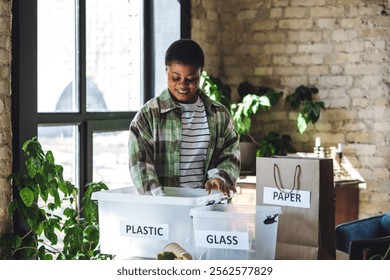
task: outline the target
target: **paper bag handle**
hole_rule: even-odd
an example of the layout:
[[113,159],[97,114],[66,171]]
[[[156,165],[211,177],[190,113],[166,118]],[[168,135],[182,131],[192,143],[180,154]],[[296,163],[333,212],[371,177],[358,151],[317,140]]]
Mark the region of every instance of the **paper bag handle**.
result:
[[[294,174],[293,187],[291,190],[292,191],[286,191],[284,187],[283,186],[280,176],[280,172],[279,168],[277,164],[274,164],[274,179],[276,186],[281,192],[286,193],[292,193],[295,189],[295,188],[299,187],[299,181],[300,169],[301,169],[300,165],[297,165],[295,168]],[[276,173],[278,173],[279,180],[280,182],[280,186],[278,183],[277,176],[276,178]]]

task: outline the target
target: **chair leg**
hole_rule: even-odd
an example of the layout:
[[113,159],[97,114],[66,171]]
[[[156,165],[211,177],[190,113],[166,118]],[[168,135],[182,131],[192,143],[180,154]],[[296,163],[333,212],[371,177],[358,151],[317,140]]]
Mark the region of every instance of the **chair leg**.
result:
[[368,248],[364,248],[362,252],[362,259],[364,260],[368,260],[370,257],[371,250]]

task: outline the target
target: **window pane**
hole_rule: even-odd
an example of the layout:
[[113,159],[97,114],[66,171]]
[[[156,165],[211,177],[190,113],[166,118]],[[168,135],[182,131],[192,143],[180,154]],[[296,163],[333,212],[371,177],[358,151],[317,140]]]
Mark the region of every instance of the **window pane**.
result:
[[38,55],[38,112],[73,112],[78,111],[78,100],[74,86],[75,84],[75,40],[76,36],[75,31],[75,1],[63,0],[37,0],[38,10]]
[[87,111],[137,111],[140,107],[140,44],[141,40],[140,29],[140,8],[143,1],[132,1],[124,0],[106,1],[86,0],[86,44],[87,90]]
[[159,95],[163,89],[167,88],[167,81],[165,69],[165,51],[173,41],[180,39],[180,1],[174,0],[153,0],[154,8],[154,23],[153,27],[154,31],[154,46],[155,68],[155,88],[156,90],[155,95]]
[[63,166],[63,175],[65,180],[69,181],[76,186],[79,186],[78,178],[79,178],[77,170],[79,165],[77,158],[78,150],[78,133],[76,125],[65,125],[61,126],[38,126],[38,138],[45,152],[49,150],[52,151],[55,159],[55,163]]
[[99,132],[93,133],[93,181],[96,182],[102,181],[111,189],[128,186],[132,185],[128,165],[128,149],[127,145],[128,141],[129,133],[128,131],[120,131],[118,132]]

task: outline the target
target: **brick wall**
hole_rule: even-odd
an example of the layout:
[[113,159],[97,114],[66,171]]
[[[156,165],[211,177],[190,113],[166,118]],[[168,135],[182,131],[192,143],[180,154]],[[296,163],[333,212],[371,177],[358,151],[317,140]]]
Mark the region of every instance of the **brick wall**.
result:
[[0,132],[0,211],[0,231],[6,230],[6,226],[9,222],[7,209],[11,198],[11,189],[6,179],[6,178],[12,171],[12,141],[11,118],[11,1],[7,0],[0,0]]
[[361,191],[360,200],[360,217],[370,216],[379,213],[390,211],[390,66],[390,0],[350,0],[346,1],[332,0],[305,1],[301,0],[227,0],[223,1],[203,0],[194,0],[192,4],[192,37],[200,42],[205,49],[206,57],[206,71],[217,76],[230,85],[235,93],[239,82],[248,81],[255,85],[268,86],[282,90],[286,95],[292,93],[296,87],[302,84],[316,86],[319,90],[319,98],[325,102],[326,110],[322,112],[319,122],[315,125],[310,125],[307,133],[300,135],[295,128],[296,113],[289,112],[284,104],[280,104],[272,113],[260,114],[256,116],[256,128],[251,132],[259,138],[271,130],[292,135],[294,147],[302,151],[312,151],[315,137],[320,136],[324,147],[334,146],[339,142],[344,143],[344,152],[367,182],[367,188]]

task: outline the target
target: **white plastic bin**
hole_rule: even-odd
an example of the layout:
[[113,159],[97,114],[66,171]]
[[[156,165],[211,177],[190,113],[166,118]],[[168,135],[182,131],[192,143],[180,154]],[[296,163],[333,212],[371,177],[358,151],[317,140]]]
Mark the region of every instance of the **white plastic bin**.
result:
[[270,260],[275,259],[276,240],[277,236],[278,217],[282,212],[280,207],[269,206],[265,206],[221,204],[217,204],[208,206],[195,208],[190,211],[193,218],[196,253],[197,259],[230,260],[259,259]]
[[117,189],[93,193],[92,198],[98,201],[101,253],[116,255],[116,259],[140,258],[155,259],[157,254],[161,252],[165,245],[171,242],[176,242],[192,255],[195,259],[195,249],[193,237],[193,225],[189,212],[194,207],[204,206],[214,202],[218,202],[224,197],[221,193],[213,191],[209,196],[205,189],[164,188],[165,196],[138,195],[133,187],[126,187]]

